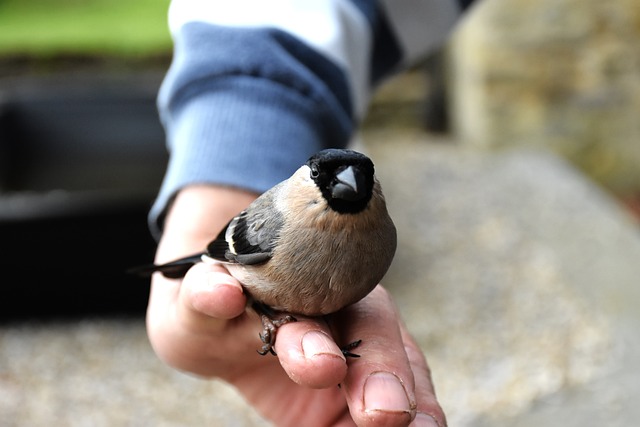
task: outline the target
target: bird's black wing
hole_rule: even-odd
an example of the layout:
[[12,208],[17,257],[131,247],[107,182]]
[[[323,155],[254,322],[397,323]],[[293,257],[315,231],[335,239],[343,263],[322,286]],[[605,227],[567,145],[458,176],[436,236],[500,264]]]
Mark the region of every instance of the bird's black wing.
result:
[[180,278],[184,276],[189,268],[201,260],[202,254],[219,261],[251,265],[263,263],[270,259],[283,224],[283,216],[275,207],[273,202],[281,183],[266,192],[257,199],[245,210],[230,221],[207,247],[207,252],[193,255],[160,265],[152,264],[136,267],[129,269],[127,273],[143,276],[149,276],[156,271],[161,271],[166,278]]
[[211,258],[215,259],[219,261],[228,262],[232,260],[228,258],[230,252],[230,248],[229,244],[226,239],[226,234],[228,229],[234,227],[235,223],[242,213],[240,215],[232,219],[221,231],[216,238],[209,243],[207,247],[206,255]]
[[233,219],[207,247],[207,255],[221,261],[238,263],[248,265],[260,264],[270,259],[282,226],[283,220],[282,214],[275,210],[271,202],[273,191],[264,194],[246,210]]

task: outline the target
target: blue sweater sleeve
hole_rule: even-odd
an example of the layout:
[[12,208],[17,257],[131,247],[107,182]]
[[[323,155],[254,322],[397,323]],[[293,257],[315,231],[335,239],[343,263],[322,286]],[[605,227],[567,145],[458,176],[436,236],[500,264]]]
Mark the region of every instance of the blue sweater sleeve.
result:
[[[206,0],[173,0],[169,13],[169,21],[174,41],[174,58],[159,93],[158,106],[170,153],[169,165],[160,191],[149,215],[150,228],[155,237],[159,237],[165,212],[178,191],[189,184],[212,183],[262,192],[289,176],[313,153],[323,148],[346,146],[366,108],[371,90],[380,81],[417,55],[423,45],[425,53],[443,40],[456,18],[458,7],[454,0],[432,0],[424,2],[430,14],[415,19],[415,2],[406,0],[383,3],[363,0],[310,0],[265,2],[261,0],[238,2]],[[404,11],[389,8],[395,3],[413,6]],[[420,29],[431,22],[432,26],[423,34]],[[414,39],[425,37],[420,43]]]

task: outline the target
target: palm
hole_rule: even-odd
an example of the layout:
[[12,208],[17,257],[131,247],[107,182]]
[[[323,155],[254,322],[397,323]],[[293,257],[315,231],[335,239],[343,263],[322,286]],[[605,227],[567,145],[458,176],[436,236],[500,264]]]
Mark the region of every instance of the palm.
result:
[[283,426],[290,425],[323,426],[334,425],[337,420],[348,418],[348,410],[345,398],[341,389],[335,386],[324,389],[311,389],[300,386],[292,381],[281,368],[276,358],[269,356],[270,360],[264,363],[258,370],[235,379],[233,383],[254,407],[266,418],[274,421],[276,425]]

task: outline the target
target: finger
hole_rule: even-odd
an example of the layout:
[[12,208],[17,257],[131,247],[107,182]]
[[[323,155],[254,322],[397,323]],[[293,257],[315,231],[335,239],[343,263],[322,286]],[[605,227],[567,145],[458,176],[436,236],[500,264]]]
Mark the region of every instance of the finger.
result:
[[[255,318],[253,322],[240,322],[247,319],[245,308],[247,303],[247,299],[239,282],[231,276],[222,265],[198,263],[189,270],[182,281],[175,306],[175,320],[193,335],[216,335],[229,330],[230,327],[238,342],[243,340],[249,333],[252,338],[257,335],[259,323]],[[230,322],[231,318],[236,320]]]
[[406,426],[415,417],[417,404],[414,388],[414,379],[409,360],[405,351],[399,324],[399,318],[393,302],[384,288],[378,286],[374,291],[361,301],[338,313],[331,321],[345,343],[362,339],[361,343],[355,350],[361,357],[350,360],[348,372],[343,385],[351,415],[358,425]]
[[304,318],[297,316],[297,321],[285,324],[278,329],[275,349],[281,364],[288,376],[295,382],[300,385],[312,388],[324,388],[336,386],[342,381],[347,373],[347,364],[341,350],[332,337],[328,325],[321,319]]
[[234,369],[235,365],[241,366],[245,360],[260,357],[250,349],[258,346],[259,321],[256,316],[247,315],[245,308],[246,299],[238,283],[226,273],[221,266],[197,264],[180,280],[169,280],[158,274],[153,276],[152,297],[154,301],[150,306],[147,317],[148,333],[152,346],[159,357],[171,366],[203,376],[217,376],[222,377],[238,374]]
[[247,300],[239,281],[230,275],[228,271],[220,264],[212,264],[198,263],[191,268],[184,277],[179,294],[179,302],[187,311],[196,316],[201,315],[216,319],[228,320],[237,317],[244,312]]
[[437,400],[431,376],[431,372],[423,353],[421,349],[410,334],[405,325],[401,322],[400,329],[406,352],[412,371],[414,375],[416,400],[418,405],[416,418],[412,425],[419,426],[446,427],[447,424],[444,412]]

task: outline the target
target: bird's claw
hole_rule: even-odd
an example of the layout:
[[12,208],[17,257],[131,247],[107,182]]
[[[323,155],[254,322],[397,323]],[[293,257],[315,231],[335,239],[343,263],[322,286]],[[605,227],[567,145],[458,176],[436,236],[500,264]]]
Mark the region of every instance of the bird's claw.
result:
[[[268,352],[277,357],[274,347],[278,328],[285,324],[297,321],[294,316],[287,314],[277,317],[277,312],[267,305],[254,301],[252,305],[254,309],[260,316],[263,328],[259,335],[262,345],[261,349],[256,351],[261,355],[266,355]],[[350,352],[361,344],[362,340],[357,340],[350,343],[345,346],[341,347],[341,352],[346,357],[357,358],[361,355]]]
[[261,318],[263,329],[259,336],[263,344],[261,349],[257,351],[261,355],[266,355],[268,352],[277,357],[277,354],[273,348],[275,344],[277,329],[284,324],[297,321],[295,317],[289,315],[276,319],[274,319],[265,314],[261,314]]
[[347,357],[358,358],[361,356],[358,354],[353,353],[349,350],[352,350],[356,348],[361,344],[362,340],[357,340],[355,341],[350,343],[345,346],[341,347],[341,351],[344,356]]

